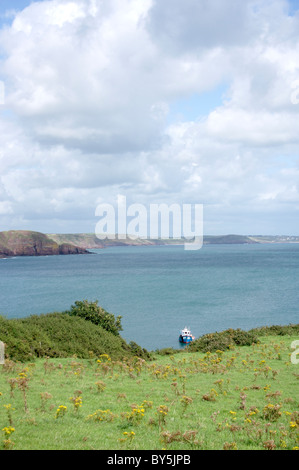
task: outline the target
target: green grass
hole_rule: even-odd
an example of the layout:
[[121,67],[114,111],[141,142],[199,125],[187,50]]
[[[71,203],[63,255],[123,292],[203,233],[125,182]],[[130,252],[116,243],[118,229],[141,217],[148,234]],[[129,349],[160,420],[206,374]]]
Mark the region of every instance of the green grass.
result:
[[[291,450],[299,447],[299,399],[298,388],[299,366],[290,362],[291,344],[298,336],[276,336],[259,337],[260,343],[250,346],[233,346],[230,350],[210,352],[186,352],[170,355],[156,354],[152,361],[135,357],[107,360],[106,356],[93,355],[88,359],[75,357],[63,358],[40,358],[32,362],[21,363],[7,360],[4,366],[0,366],[0,446],[17,450],[42,449],[108,450],[131,449],[145,450],[238,449],[278,449]],[[68,407],[65,414],[55,417],[60,405]],[[9,435],[5,436],[4,428],[11,426],[15,430]],[[77,396],[81,405],[76,409],[74,400]]]

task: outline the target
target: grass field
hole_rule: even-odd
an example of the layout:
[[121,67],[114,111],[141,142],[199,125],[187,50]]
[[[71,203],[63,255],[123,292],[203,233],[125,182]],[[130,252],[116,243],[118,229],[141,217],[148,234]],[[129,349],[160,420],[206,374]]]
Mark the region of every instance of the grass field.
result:
[[260,337],[260,343],[252,346],[234,347],[227,351],[217,351],[213,353],[185,352],[164,356],[157,354],[151,362],[136,357],[126,361],[113,361],[106,355],[81,359],[74,357],[66,359],[38,359],[32,363],[20,363],[7,360],[0,368],[0,447],[7,449],[111,450],[171,450],[224,449],[299,450],[299,366],[291,362],[291,343],[299,337],[281,336]]

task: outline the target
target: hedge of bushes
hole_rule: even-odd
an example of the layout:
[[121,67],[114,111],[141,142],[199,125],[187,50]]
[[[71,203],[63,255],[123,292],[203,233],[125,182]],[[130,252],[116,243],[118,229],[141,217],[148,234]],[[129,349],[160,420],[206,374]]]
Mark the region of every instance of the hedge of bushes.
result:
[[197,351],[206,352],[210,351],[211,352],[218,350],[227,350],[231,346],[248,346],[259,342],[259,337],[266,336],[289,335],[299,335],[299,324],[295,325],[262,327],[253,329],[248,331],[244,331],[240,329],[229,329],[221,332],[217,332],[204,335],[194,341],[188,346],[188,350],[193,352]]
[[[91,354],[95,355],[108,354],[112,359],[116,360],[134,356],[149,357],[148,352],[135,343],[128,344],[118,333],[121,326],[119,317],[115,319],[113,314],[109,314],[103,310],[101,314],[102,325],[106,326],[106,329],[100,325],[96,314],[96,321],[84,317],[82,305],[75,305],[71,311],[60,313],[56,312],[47,314],[35,315],[18,319],[7,319],[0,315],[0,340],[4,342],[6,357],[16,361],[24,361],[33,360],[37,357],[70,357],[75,355],[79,358],[89,358]],[[77,306],[79,310],[79,316],[73,312]],[[90,309],[86,303],[86,311],[90,313]],[[94,304],[91,309],[94,309]]]

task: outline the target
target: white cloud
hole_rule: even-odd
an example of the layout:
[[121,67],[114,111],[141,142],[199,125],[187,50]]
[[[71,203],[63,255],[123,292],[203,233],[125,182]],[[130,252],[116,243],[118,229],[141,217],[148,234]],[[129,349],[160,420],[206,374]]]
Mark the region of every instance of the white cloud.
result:
[[[117,194],[126,194],[131,202],[148,203],[152,200],[171,203],[190,201],[208,205],[206,226],[221,232],[232,231],[232,225],[243,232],[243,222],[250,219],[253,226],[251,232],[258,231],[259,218],[253,218],[262,211],[264,220],[268,212],[281,211],[281,204],[288,214],[298,214],[299,156],[298,107],[292,103],[293,85],[299,78],[298,54],[299,50],[298,16],[288,16],[287,2],[283,0],[240,1],[204,0],[199,1],[113,0],[51,0],[32,4],[17,14],[11,25],[0,30],[0,42],[3,52],[0,69],[5,82],[5,106],[0,107],[0,199],[0,212],[7,229],[9,224],[35,225],[49,227],[53,223],[62,231],[72,231],[77,220],[77,231],[93,230],[94,210],[99,199],[116,200]],[[167,124],[172,102],[211,90],[225,82],[229,86],[224,102],[208,115],[197,120]],[[222,226],[215,224],[216,212],[221,213]]]

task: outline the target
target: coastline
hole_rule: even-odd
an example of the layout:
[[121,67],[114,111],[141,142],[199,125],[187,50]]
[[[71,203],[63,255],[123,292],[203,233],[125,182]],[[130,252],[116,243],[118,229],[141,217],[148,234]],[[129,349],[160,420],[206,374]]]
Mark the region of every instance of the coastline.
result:
[[[128,236],[125,238],[115,235],[114,238],[107,235],[106,239],[102,240],[92,233],[54,234],[47,234],[26,230],[12,230],[4,232],[0,232],[0,258],[10,258],[16,256],[44,256],[59,255],[82,254],[91,254],[88,250],[95,249],[102,249],[110,247],[143,246],[180,246],[186,243],[187,239],[161,238],[156,239],[144,238],[135,238]],[[203,235],[203,245],[222,245],[271,244],[299,244],[299,236],[257,235],[241,235],[230,234],[226,235]]]

